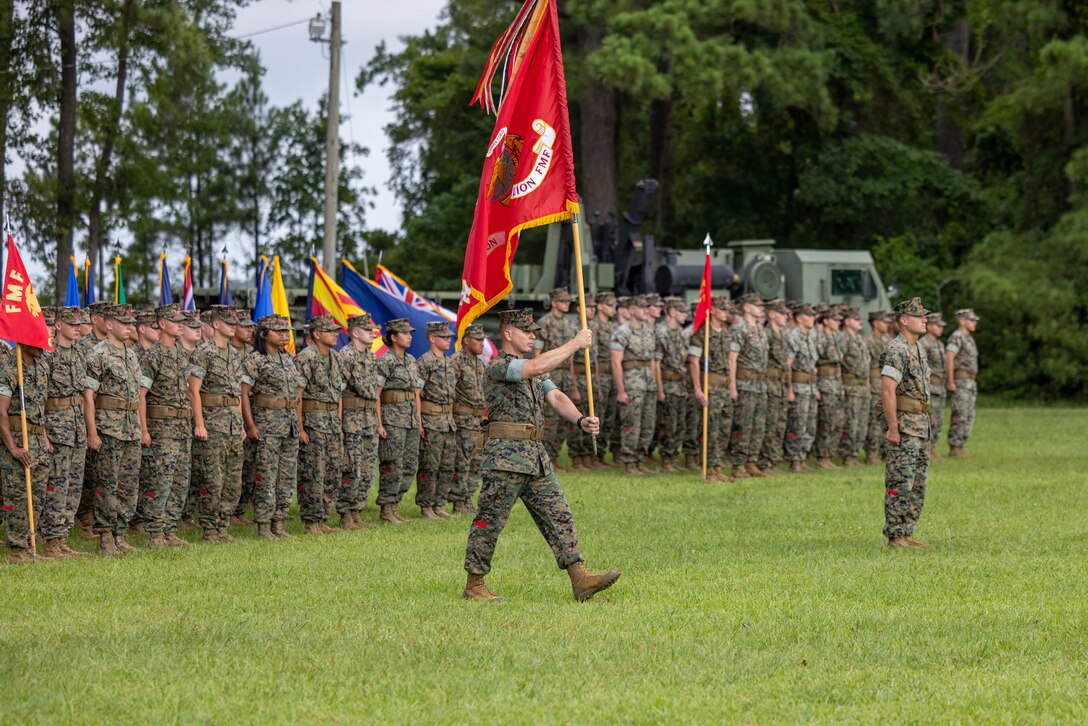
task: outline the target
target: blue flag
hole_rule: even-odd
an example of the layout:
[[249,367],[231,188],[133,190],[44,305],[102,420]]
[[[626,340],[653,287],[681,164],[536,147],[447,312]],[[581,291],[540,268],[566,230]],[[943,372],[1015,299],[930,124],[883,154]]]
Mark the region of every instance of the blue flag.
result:
[[219,305],[233,305],[233,303],[228,276],[228,264],[226,259],[220,260],[221,268],[221,280],[219,288]]
[[[390,320],[401,318],[408,318],[412,327],[416,329],[412,339],[412,343],[408,350],[417,359],[430,349],[426,334],[426,323],[439,321],[450,325],[450,321],[437,314],[420,310],[394,296],[375,283],[363,277],[346,263],[340,265],[339,284],[363,309],[370,313],[377,324],[384,326]],[[456,351],[452,345],[446,355],[451,355]]]
[[272,303],[271,286],[266,279],[268,263],[267,258],[262,256],[260,264],[260,270],[256,300],[252,315],[252,319],[256,321],[265,316],[272,315],[274,311]]
[[68,279],[65,300],[65,306],[75,306],[77,307],[81,305],[78,279],[75,256],[71,257],[70,271]]
[[160,255],[159,284],[160,289],[159,306],[169,305],[173,303],[172,289],[168,273],[166,262],[166,254],[164,250]]
[[83,305],[88,306],[96,302],[95,286],[93,276],[93,267],[89,260],[85,260],[85,268],[86,272],[85,279],[85,290],[83,298]]

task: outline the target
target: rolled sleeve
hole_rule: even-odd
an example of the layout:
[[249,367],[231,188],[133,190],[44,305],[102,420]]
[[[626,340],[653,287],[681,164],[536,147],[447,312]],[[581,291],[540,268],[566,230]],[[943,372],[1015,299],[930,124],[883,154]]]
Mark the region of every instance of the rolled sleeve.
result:
[[4,384],[0,384],[0,395],[9,398],[9,399],[14,398],[14,393],[8,385]]
[[625,350],[624,343],[613,340],[609,346],[610,350],[614,350],[621,351]]
[[545,396],[551,392],[558,389],[554,382],[549,379],[545,379],[541,381],[541,387],[543,391],[543,395]]
[[150,390],[153,385],[153,380],[146,375],[141,375],[139,381],[140,387]]
[[897,384],[902,382],[902,373],[897,369],[890,365],[884,365],[881,371],[881,376],[893,379]]
[[950,342],[945,346],[945,351],[949,352],[954,354],[960,352],[960,346],[956,343],[952,341],[948,341]]
[[203,381],[207,373],[206,369],[200,366],[192,365],[189,369],[189,375]]
[[522,359],[517,359],[509,362],[506,369],[505,376],[505,380],[512,382],[516,382],[522,380],[524,367],[526,361]]
[[690,357],[700,358],[702,355],[702,348],[694,346],[689,346],[687,352]]
[[737,353],[741,352],[742,348],[741,344],[738,341],[734,340],[729,343],[729,351],[732,352]]
[[386,378],[381,375],[376,375],[375,379],[377,387],[385,387],[386,382]]
[[655,360],[660,361],[664,359],[664,353],[659,351],[655,351],[653,358]]
[[255,386],[256,382],[251,376],[247,374],[243,374],[241,378],[242,383],[248,385],[252,387]]

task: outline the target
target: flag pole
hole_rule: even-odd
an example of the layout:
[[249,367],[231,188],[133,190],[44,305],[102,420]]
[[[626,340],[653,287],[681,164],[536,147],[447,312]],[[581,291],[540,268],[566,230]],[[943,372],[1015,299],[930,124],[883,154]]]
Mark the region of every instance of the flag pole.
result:
[[[25,406],[22,343],[16,343],[17,376],[20,404],[20,418],[22,437],[22,446],[29,456],[30,452]],[[31,555],[33,560],[37,560],[36,547],[35,522],[34,513],[31,472],[30,467],[24,465],[26,494],[28,513]]]
[[[579,213],[573,213],[572,218],[574,249],[574,259],[576,275],[580,324],[582,329],[588,328],[586,311],[583,274],[579,217]],[[594,396],[592,381],[591,357],[589,348],[583,348],[585,366],[586,386],[588,401],[588,412],[589,417],[595,417]],[[594,457],[598,456],[596,434],[591,438]]]
[[[706,311],[706,318],[704,322],[703,371],[702,381],[704,397],[707,403],[703,410],[702,463],[702,471],[704,482],[707,478],[708,470],[709,396],[709,337],[712,300],[712,291],[708,285],[706,292],[710,304]],[[705,243],[707,262],[709,262],[712,241],[708,233]]]

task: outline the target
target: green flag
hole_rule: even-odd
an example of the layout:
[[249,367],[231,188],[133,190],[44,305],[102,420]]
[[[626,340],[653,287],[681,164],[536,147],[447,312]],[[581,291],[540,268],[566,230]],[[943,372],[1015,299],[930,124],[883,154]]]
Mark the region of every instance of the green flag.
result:
[[122,258],[118,255],[115,259],[115,304],[123,304],[127,303],[123,282],[121,263]]

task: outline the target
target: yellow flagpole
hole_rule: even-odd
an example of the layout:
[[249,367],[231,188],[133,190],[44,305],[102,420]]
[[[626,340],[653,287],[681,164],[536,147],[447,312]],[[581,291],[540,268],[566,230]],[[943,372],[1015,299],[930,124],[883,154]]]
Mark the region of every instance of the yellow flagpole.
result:
[[[23,364],[22,355],[22,344],[16,343],[17,375],[20,399],[20,417],[22,437],[22,447],[29,455],[30,453],[25,405]],[[36,540],[31,471],[28,466],[24,466],[30,540],[30,548],[32,559],[37,560],[36,547]]]
[[704,480],[706,480],[708,473],[708,437],[709,415],[709,347],[710,313],[709,308],[707,311],[707,318],[704,322],[704,345],[703,349],[704,353],[703,380],[702,379],[704,398],[708,403],[703,410],[702,465],[702,471]]
[[[578,296],[580,325],[582,329],[588,328],[588,324],[586,312],[581,250],[579,216],[576,212],[572,217],[574,248],[574,258]],[[590,349],[586,347],[583,351],[585,365],[586,383],[586,388],[588,400],[588,413],[589,417],[595,417],[595,412]],[[598,455],[596,435],[593,435],[592,442],[594,457]]]

